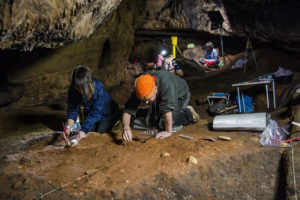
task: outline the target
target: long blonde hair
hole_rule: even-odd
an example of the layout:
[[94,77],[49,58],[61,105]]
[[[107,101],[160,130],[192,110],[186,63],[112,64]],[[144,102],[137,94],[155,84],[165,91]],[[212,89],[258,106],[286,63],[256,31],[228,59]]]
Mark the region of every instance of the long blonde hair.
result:
[[83,101],[86,102],[91,98],[94,92],[95,86],[91,71],[90,72],[89,68],[81,65],[78,65],[73,71],[72,76],[71,87],[72,87],[81,93],[84,97]]

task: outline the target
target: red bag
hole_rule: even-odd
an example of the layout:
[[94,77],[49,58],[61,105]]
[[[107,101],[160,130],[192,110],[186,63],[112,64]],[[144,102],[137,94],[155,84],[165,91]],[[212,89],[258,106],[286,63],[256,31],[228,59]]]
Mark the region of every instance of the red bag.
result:
[[213,60],[205,60],[204,63],[205,64],[208,66],[211,66],[215,64],[215,61]]

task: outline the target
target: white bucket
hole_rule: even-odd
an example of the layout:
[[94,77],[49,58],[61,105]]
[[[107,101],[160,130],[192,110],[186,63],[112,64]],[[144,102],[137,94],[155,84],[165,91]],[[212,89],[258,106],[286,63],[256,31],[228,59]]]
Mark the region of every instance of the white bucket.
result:
[[216,130],[231,130],[252,131],[263,131],[269,123],[270,119],[270,115],[267,115],[267,113],[249,113],[245,114],[239,114],[223,115],[219,115],[214,118],[213,123],[213,129]]

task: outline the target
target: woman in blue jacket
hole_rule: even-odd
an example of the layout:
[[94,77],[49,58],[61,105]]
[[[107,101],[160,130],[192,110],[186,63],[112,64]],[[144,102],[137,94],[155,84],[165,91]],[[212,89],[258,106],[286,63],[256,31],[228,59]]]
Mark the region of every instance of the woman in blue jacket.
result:
[[66,133],[70,134],[71,130],[75,128],[75,122],[77,126],[79,112],[82,116],[83,113],[83,119],[81,119],[81,126],[78,127],[79,130],[77,138],[79,140],[87,137],[87,132],[94,131],[102,133],[109,131],[117,121],[119,116],[119,108],[117,104],[105,90],[103,84],[99,81],[91,76],[93,75],[88,68],[84,66],[78,65],[74,70],[72,74],[72,79],[68,94],[68,107],[66,129]]

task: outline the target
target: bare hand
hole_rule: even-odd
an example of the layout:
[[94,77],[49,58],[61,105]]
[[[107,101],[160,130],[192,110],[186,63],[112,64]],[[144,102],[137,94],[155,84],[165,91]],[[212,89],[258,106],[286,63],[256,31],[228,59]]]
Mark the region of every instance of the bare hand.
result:
[[71,128],[66,128],[65,131],[65,132],[69,137],[70,134]]
[[77,140],[80,141],[82,139],[86,138],[87,136],[83,131],[79,131],[78,135],[77,136]]
[[158,133],[157,133],[155,137],[157,139],[164,139],[171,136],[172,134],[172,133],[167,131],[163,131]]
[[123,141],[124,140],[127,142],[132,142],[132,133],[130,128],[128,127],[129,128],[124,128],[122,134]]

